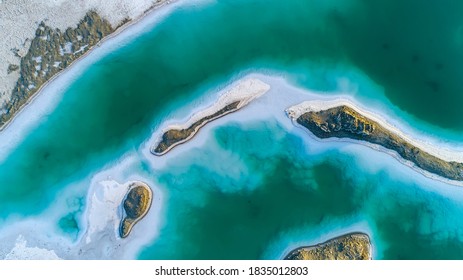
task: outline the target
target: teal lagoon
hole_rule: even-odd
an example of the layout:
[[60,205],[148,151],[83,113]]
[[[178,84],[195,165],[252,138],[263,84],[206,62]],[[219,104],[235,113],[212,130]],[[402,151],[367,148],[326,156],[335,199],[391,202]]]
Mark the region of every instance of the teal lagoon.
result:
[[[279,258],[293,246],[320,241],[349,230],[366,230],[372,237],[376,259],[462,258],[461,235],[461,190],[457,187],[428,179],[386,154],[353,143],[321,143],[289,124],[281,108],[261,117],[252,107],[237,113],[238,119],[225,118],[200,133],[199,137],[165,159],[154,158],[145,152],[151,137],[168,119],[185,119],[198,105],[214,100],[215,94],[231,82],[255,72],[280,77],[292,86],[273,83],[271,95],[297,102],[315,91],[327,98],[341,93],[381,112],[407,131],[448,147],[461,147],[463,126],[460,110],[463,100],[461,78],[461,5],[452,2],[447,5],[409,1],[406,5],[396,1],[284,1],[225,1],[180,3],[164,9],[162,18],[149,17],[132,28],[132,34],[116,44],[109,41],[65,74],[67,86],[50,86],[20,115],[31,116],[34,124],[21,126],[21,116],[0,134],[5,139],[0,157],[0,222],[3,226],[1,254],[6,256],[18,234],[67,258],[83,258],[58,247],[56,240],[66,240],[67,247],[80,246],[87,229],[89,198],[101,173],[116,166],[127,156],[135,159],[123,171],[117,167],[111,176],[121,183],[132,176],[152,183],[163,195],[162,217],[150,232],[148,218],[142,226],[145,230],[143,242],[123,241],[130,254],[107,255],[103,258],[206,259],[236,259]],[[45,224],[36,238],[29,236],[26,229],[35,222]],[[48,110],[34,110],[45,104],[46,95],[55,96]],[[291,87],[299,88],[298,98],[291,99]],[[395,21],[390,18],[401,18],[407,21]]]

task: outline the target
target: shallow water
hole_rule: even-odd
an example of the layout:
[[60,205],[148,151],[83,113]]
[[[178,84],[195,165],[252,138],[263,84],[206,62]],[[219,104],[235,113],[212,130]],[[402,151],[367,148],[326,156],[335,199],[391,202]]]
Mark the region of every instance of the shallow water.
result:
[[[278,73],[299,86],[321,91],[336,91],[348,89],[348,94],[365,103],[377,105],[398,116],[411,127],[450,142],[462,142],[463,121],[459,114],[463,101],[461,77],[462,71],[462,5],[452,1],[434,3],[387,1],[318,1],[296,0],[284,1],[241,0],[237,1],[216,1],[203,5],[193,5],[177,10],[154,27],[93,64],[72,83],[55,109],[26,133],[26,138],[11,150],[0,164],[0,216],[8,226],[17,219],[39,214],[59,200],[68,199],[61,218],[56,218],[57,227],[73,238],[79,233],[80,218],[85,202],[85,185],[71,198],[61,198],[62,191],[73,187],[73,183],[88,178],[127,152],[136,151],[166,116],[210,89],[254,71]],[[292,237],[279,241],[283,232],[293,230],[308,233],[312,227],[337,228],[366,220],[378,242],[379,258],[460,258],[462,249],[459,243],[459,207],[455,200],[431,192],[420,182],[402,181],[410,171],[395,179],[393,171],[372,171],[366,167],[345,164],[365,152],[356,152],[346,155],[344,150],[330,149],[313,162],[298,149],[273,142],[273,133],[277,133],[282,143],[291,142],[300,148],[304,140],[286,134],[285,130],[256,128],[253,138],[236,126],[230,126],[214,132],[220,147],[210,153],[194,149],[186,154],[192,161],[184,166],[173,165],[156,178],[171,194],[167,208],[176,210],[178,204],[188,206],[179,213],[167,211],[168,223],[158,241],[140,255],[144,258],[255,258],[276,256],[266,251],[269,244],[288,243]],[[202,158],[206,162],[214,162],[224,155],[233,165],[197,165],[192,157]],[[251,243],[245,249],[236,245],[248,236]],[[227,236],[227,242],[214,241],[214,236]],[[396,161],[392,160],[388,165],[401,167]],[[172,252],[181,243],[184,249]],[[384,196],[393,196],[382,204]],[[452,215],[443,215],[442,207]],[[197,174],[211,174],[206,179]],[[380,203],[382,211],[375,210]]]

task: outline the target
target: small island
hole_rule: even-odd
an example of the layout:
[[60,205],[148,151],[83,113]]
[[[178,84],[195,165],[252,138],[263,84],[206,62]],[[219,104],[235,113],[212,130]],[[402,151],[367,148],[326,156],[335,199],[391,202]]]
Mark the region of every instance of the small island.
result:
[[437,156],[430,153],[415,145],[413,140],[406,139],[385,125],[366,116],[348,104],[335,104],[333,107],[321,106],[315,103],[311,103],[301,104],[287,110],[287,114],[300,125],[309,130],[314,135],[319,138],[349,138],[355,140],[359,140],[378,145],[395,152],[403,159],[412,163],[417,167],[423,170],[450,180],[463,181],[463,163],[454,161],[446,161]]
[[123,201],[123,211],[124,213],[120,225],[119,233],[121,238],[126,238],[130,233],[134,225],[146,215],[150,208],[152,201],[152,192],[149,186],[141,182],[136,182],[130,185],[129,190],[126,196]]
[[285,258],[287,260],[368,260],[372,259],[372,253],[370,239],[365,233],[352,233],[331,239],[325,242],[312,246],[298,248],[290,252]]
[[159,141],[151,149],[151,153],[157,156],[162,156],[176,146],[186,142],[195,136],[200,129],[208,123],[219,118],[236,111],[240,109],[256,98],[260,96],[269,90],[270,86],[259,80],[254,78],[250,78],[238,82],[232,89],[227,92],[212,106],[193,115],[187,123],[183,125],[176,125],[168,127],[163,133]]
[[241,104],[239,100],[227,105],[215,113],[204,117],[199,120],[195,122],[186,129],[177,129],[173,128],[167,131],[162,135],[162,139],[154,149],[152,154],[158,155],[162,155],[166,153],[175,146],[185,142],[192,138],[197,131],[203,126],[209,122],[221,117],[225,115],[233,112],[239,109],[238,105]]

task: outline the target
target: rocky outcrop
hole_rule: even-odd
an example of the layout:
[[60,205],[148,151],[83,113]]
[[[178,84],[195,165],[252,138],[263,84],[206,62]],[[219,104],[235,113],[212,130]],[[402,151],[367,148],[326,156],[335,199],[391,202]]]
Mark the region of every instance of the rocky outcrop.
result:
[[21,62],[19,66],[9,65],[8,72],[20,70],[20,77],[17,82],[10,100],[5,104],[3,110],[6,112],[0,116],[0,127],[4,125],[27,101],[34,93],[38,91],[43,84],[89,50],[103,38],[114,31],[110,23],[100,17],[96,12],[90,11],[80,22],[76,28],[68,28],[64,32],[58,29],[52,29],[42,21],[36,31],[36,37],[32,40],[28,53],[21,57]]
[[161,140],[151,152],[156,155],[160,156],[166,153],[171,149],[176,146],[187,141],[187,140],[192,138],[197,131],[203,126],[209,122],[239,109],[240,101],[235,101],[225,106],[214,114],[208,115],[198,120],[188,127],[184,129],[170,129],[163,133]]
[[149,186],[140,182],[138,182],[131,185],[127,194],[123,201],[123,209],[124,213],[121,222],[119,232],[121,238],[126,238],[130,233],[134,225],[146,215],[150,208],[152,201],[152,192]]
[[366,141],[370,143],[379,145],[385,148],[396,152],[403,159],[411,162],[418,167],[426,171],[451,180],[463,181],[463,163],[452,161],[445,161],[413,145],[394,133],[385,128],[378,123],[362,115],[352,108],[346,105],[340,106],[316,112],[312,111],[304,113],[297,118],[297,122],[309,130],[316,136],[320,138],[329,138],[333,137],[342,138],[347,138]]
[[371,244],[368,235],[361,233],[354,233],[338,237],[316,245],[307,247],[300,247],[290,252],[285,258],[288,260],[369,260],[372,258],[371,251]]
[[8,68],[7,69],[7,73],[9,74],[15,71],[19,70],[19,66],[14,64],[9,64]]

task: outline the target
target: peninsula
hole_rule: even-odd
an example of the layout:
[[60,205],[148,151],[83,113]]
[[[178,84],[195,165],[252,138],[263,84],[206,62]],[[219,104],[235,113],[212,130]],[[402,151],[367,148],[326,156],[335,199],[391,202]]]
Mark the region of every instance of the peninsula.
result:
[[322,243],[312,246],[298,248],[290,252],[285,258],[287,260],[368,260],[372,259],[371,244],[368,235],[361,233],[353,233],[334,238]]
[[314,135],[319,138],[346,138],[363,141],[380,146],[388,150],[396,152],[400,158],[410,162],[420,169],[447,179],[457,181],[463,181],[463,163],[452,160],[445,160],[441,158],[437,149],[416,145],[416,141],[410,139],[394,129],[390,129],[391,126],[369,117],[367,113],[363,113],[353,105],[346,101],[336,102],[328,102],[306,102],[291,108],[286,111],[289,117],[308,130]]
[[220,98],[214,105],[193,115],[188,122],[183,125],[175,125],[167,127],[158,141],[151,149],[151,153],[158,156],[164,155],[176,146],[186,142],[195,136],[201,127],[212,121],[238,110],[243,107],[256,98],[260,96],[269,90],[270,86],[259,80],[254,78],[251,78],[240,81]]
[[121,238],[126,238],[130,233],[134,225],[144,217],[150,209],[152,201],[152,192],[149,186],[141,182],[137,182],[130,185],[129,190],[126,196],[123,201],[123,208],[124,214],[121,221],[120,226],[119,233]]

